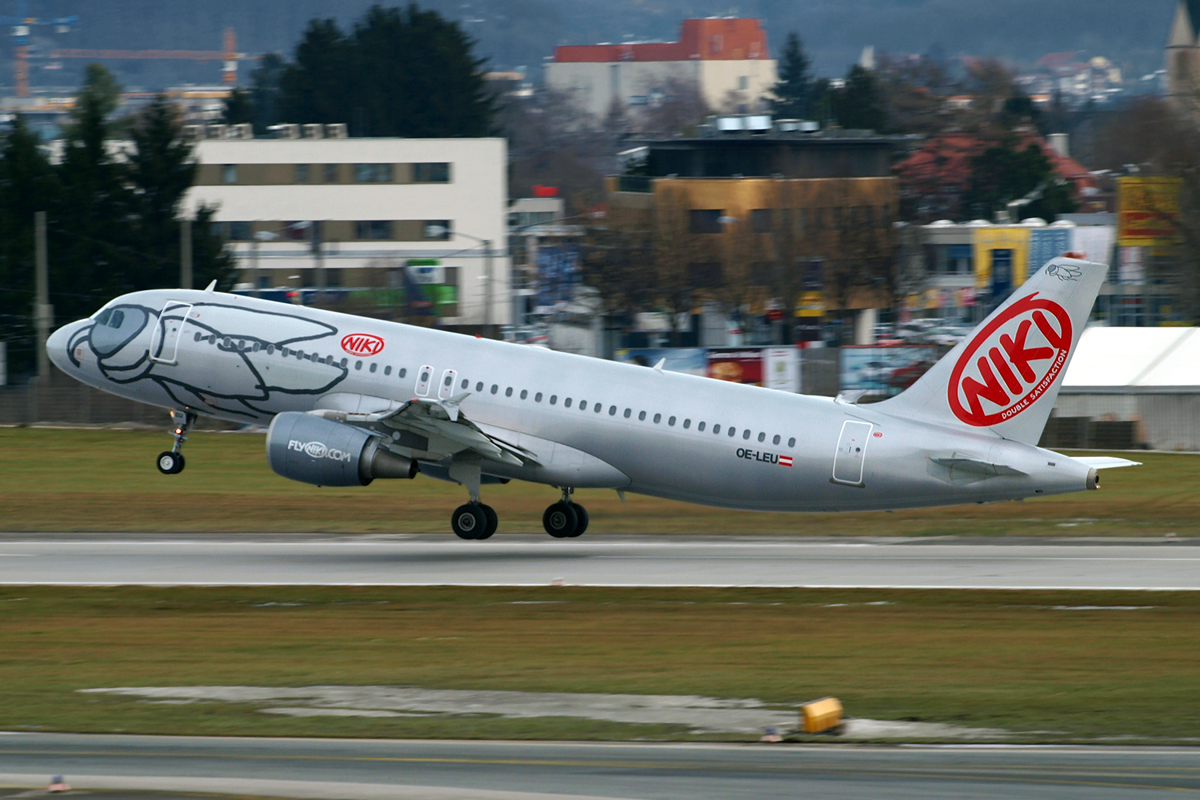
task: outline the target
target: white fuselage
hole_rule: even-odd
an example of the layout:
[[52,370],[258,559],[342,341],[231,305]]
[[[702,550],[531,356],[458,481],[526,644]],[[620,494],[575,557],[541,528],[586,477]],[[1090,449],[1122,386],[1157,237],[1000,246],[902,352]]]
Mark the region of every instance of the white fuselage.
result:
[[[267,423],[276,413],[326,408],[332,395],[399,401],[461,397],[461,412],[490,435],[538,454],[538,466],[483,462],[483,474],[578,487],[605,487],[715,506],[764,511],[825,511],[885,509],[999,500],[1083,490],[1087,479],[1087,467],[1047,450],[1009,441],[987,431],[974,433],[888,415],[882,409],[760,388],[320,310],[213,292],[160,290],[125,295],[105,307],[129,311],[129,330],[96,328],[96,317],[63,327],[50,340],[51,357],[71,376],[112,393],[164,407],[182,407],[226,420]],[[1019,473],[989,476],[944,465],[956,458],[1011,465]],[[169,303],[178,303],[187,319],[165,334],[157,318]],[[147,324],[132,332],[143,313]]]

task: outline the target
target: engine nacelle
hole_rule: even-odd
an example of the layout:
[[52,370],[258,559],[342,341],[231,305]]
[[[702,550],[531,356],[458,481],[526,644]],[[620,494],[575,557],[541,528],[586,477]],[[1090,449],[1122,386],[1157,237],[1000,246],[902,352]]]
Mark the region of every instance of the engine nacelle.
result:
[[286,412],[275,415],[266,436],[267,459],[272,470],[286,478],[320,486],[367,486],[374,478],[414,478],[418,471],[418,462],[395,454],[382,447],[378,438],[358,427],[299,412]]

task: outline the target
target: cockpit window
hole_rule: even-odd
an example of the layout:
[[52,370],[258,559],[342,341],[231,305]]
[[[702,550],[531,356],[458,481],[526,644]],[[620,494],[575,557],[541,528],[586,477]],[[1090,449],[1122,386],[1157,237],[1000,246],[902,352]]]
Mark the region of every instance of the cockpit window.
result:
[[148,316],[144,310],[133,306],[122,308],[107,309],[98,315],[89,337],[93,348],[98,355],[105,357],[114,354],[136,337],[147,324]]

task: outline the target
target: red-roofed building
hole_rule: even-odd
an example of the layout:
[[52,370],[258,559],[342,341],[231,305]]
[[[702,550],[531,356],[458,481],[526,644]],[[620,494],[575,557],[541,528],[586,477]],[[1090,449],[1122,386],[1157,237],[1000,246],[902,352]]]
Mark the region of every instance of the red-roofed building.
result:
[[733,111],[752,111],[777,80],[776,62],[769,57],[766,35],[758,19],[705,18],[683,20],[679,41],[662,43],[632,43],[562,46],[556,47],[553,61],[546,65],[546,82],[549,87],[569,94],[581,109],[598,116],[606,114],[615,100],[632,109],[657,104],[671,91],[673,82],[694,81],[708,105],[716,110],[734,96],[744,108],[726,109]]

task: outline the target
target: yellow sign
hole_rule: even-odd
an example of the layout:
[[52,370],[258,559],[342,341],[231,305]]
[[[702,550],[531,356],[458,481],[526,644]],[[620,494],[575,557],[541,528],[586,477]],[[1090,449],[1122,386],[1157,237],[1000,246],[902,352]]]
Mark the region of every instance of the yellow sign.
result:
[[1030,228],[1016,226],[1012,227],[982,227],[974,229],[973,241],[976,289],[990,288],[993,277],[993,264],[997,251],[1007,251],[1010,259],[1010,285],[1015,288],[1025,282],[1027,275],[1029,248],[1031,233]]
[[825,309],[825,303],[822,293],[818,291],[810,291],[802,293],[794,313],[795,317],[819,317],[823,316]]
[[1173,244],[1179,240],[1179,196],[1182,180],[1178,178],[1164,177],[1122,177],[1117,179],[1118,189],[1118,245],[1123,247],[1130,246],[1145,246],[1160,247]]

